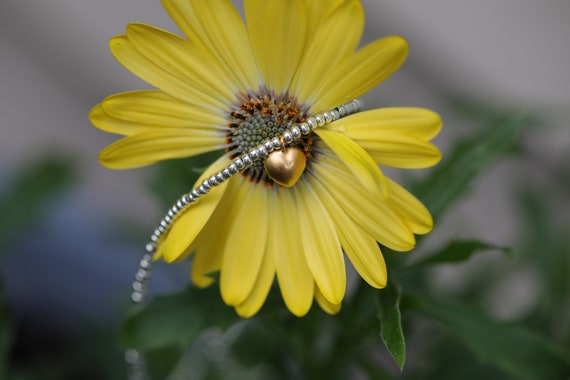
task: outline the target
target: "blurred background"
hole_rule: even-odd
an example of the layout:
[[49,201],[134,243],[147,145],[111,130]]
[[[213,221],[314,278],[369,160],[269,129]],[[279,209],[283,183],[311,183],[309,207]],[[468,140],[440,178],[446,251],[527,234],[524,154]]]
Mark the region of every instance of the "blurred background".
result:
[[[148,188],[157,168],[114,171],[101,167],[96,158],[99,151],[117,138],[92,127],[87,118],[90,109],[107,95],[146,86],[115,61],[106,45],[112,36],[123,33],[126,23],[138,21],[178,32],[157,0],[1,0],[0,9],[0,293],[2,308],[0,334],[0,354],[7,354],[3,364],[13,379],[73,379],[90,367],[94,372],[84,378],[122,378],[121,354],[113,335],[128,305],[130,284],[145,242],[166,209]],[[492,115],[527,115],[536,121],[520,134],[515,153],[494,161],[476,180],[464,198],[447,211],[425,243],[432,248],[452,238],[479,238],[496,245],[513,247],[521,256],[514,262],[495,254],[483,254],[463,264],[436,268],[432,272],[431,284],[442,292],[458,295],[483,273],[496,273],[493,285],[478,298],[485,311],[502,321],[519,321],[540,309],[551,293],[546,277],[560,265],[568,267],[568,232],[570,209],[570,70],[570,2],[563,0],[518,0],[463,2],[448,0],[420,1],[362,0],[368,16],[363,43],[391,33],[404,36],[410,44],[410,55],[403,68],[364,98],[366,107],[415,106],[436,110],[444,119],[444,129],[435,142],[446,154],[457,140],[471,135]],[[151,286],[158,293],[181,289],[187,282],[187,264],[176,266],[158,266]],[[560,317],[550,335],[568,336],[568,318]],[[568,302],[559,302],[548,312],[567,317],[570,313]],[[557,290],[565,301],[570,290],[567,280]]]

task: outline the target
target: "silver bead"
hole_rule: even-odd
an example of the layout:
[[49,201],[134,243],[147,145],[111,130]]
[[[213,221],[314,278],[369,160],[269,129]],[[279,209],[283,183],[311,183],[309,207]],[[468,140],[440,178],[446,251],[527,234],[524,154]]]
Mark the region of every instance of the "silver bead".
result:
[[329,124],[333,121],[333,117],[331,113],[332,112],[327,111],[322,114],[322,116],[324,120],[325,124]]
[[143,295],[139,292],[136,292],[136,291],[132,293],[131,297],[132,301],[136,303],[140,303],[143,299]]
[[331,122],[338,120],[339,120],[341,116],[340,115],[339,111],[336,109],[334,109],[331,111],[330,112],[332,115],[333,120]]
[[164,221],[168,223],[168,225],[171,224],[172,220],[172,218],[168,215],[166,215],[163,220]]
[[323,116],[322,115],[318,115],[314,117],[318,127],[323,127],[325,124],[325,120]]
[[283,132],[283,140],[286,142],[284,143],[288,143],[288,144],[293,142],[293,137],[290,131],[287,130]]
[[294,125],[296,126],[292,126],[290,130],[292,135],[295,139],[299,139],[300,138],[302,134],[301,131],[298,126]]
[[258,147],[257,150],[258,154],[260,158],[264,158],[267,157],[268,153],[265,146],[265,142],[264,145]]
[[208,180],[204,180],[202,183],[202,185],[205,189],[210,190],[212,186],[209,182]]
[[139,266],[141,268],[146,269],[148,270],[151,266],[151,264],[149,260],[146,260],[144,259],[140,261]]
[[305,122],[311,131],[313,129],[317,126],[317,124],[314,118],[312,117],[308,118],[307,118]]
[[253,161],[250,157],[249,154],[245,154],[240,158],[242,158],[244,165],[247,167],[251,165],[252,165]]
[[275,149],[271,141],[266,141],[264,144],[265,149],[267,154],[271,152]]
[[139,352],[137,350],[133,349],[127,349],[125,353],[125,359],[127,363],[133,363],[137,362],[140,358],[141,356]]
[[193,200],[196,200],[201,197],[201,195],[198,191],[197,189],[193,189],[191,192],[191,194],[193,198]]
[[135,277],[136,281],[143,281],[147,280],[149,273],[147,270],[143,269],[140,269],[136,271]]
[[271,140],[272,147],[273,145],[273,150],[282,148],[281,147],[281,142],[279,138],[276,137]]
[[236,174],[240,171],[235,163],[231,163],[228,167],[229,172],[233,175],[234,174]]
[[207,181],[209,184],[209,189],[218,185],[218,183],[217,179],[215,175],[211,175],[207,180]]
[[155,253],[156,249],[156,244],[152,243],[147,243],[147,245],[145,247],[146,252],[151,253]]
[[248,152],[249,156],[252,160],[252,161],[256,161],[259,157],[257,150],[255,148],[253,149],[252,149]]
[[137,281],[132,284],[132,289],[138,292],[140,292],[142,291],[144,287],[142,283]]
[[218,184],[223,183],[225,179],[222,173],[220,172],[219,171],[216,175],[216,179],[218,180]]
[[358,99],[354,99],[352,102],[354,106],[354,111],[352,112],[357,112],[361,110],[363,106],[363,104],[362,100]]
[[311,130],[306,122],[304,122],[299,125],[300,130],[303,135],[306,135],[311,133]]
[[241,157],[239,157],[235,159],[234,163],[238,169],[239,170],[243,169],[246,166]]
[[224,180],[231,178],[232,174],[229,170],[228,168],[224,168],[221,173],[224,178]]

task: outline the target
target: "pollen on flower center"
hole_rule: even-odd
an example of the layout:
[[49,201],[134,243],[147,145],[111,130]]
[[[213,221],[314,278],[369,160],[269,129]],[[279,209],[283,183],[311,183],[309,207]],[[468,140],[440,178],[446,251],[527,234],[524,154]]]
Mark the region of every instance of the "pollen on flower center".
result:
[[[228,115],[228,125],[229,129],[226,140],[227,146],[226,150],[230,155],[230,159],[247,152],[268,140],[279,136],[293,124],[304,122],[307,115],[307,107],[298,104],[295,98],[285,95],[277,96],[264,92],[253,95],[242,96]],[[256,182],[263,181],[267,184],[274,184],[273,180],[266,173],[263,162],[257,161],[242,173]],[[299,144],[298,148],[302,150],[307,157],[310,157],[311,136],[306,136]]]

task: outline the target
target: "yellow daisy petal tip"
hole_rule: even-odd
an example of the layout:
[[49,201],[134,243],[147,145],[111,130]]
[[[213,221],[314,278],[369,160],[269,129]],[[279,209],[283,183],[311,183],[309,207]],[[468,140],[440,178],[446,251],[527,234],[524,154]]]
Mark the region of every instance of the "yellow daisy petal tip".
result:
[[173,251],[166,251],[161,254],[161,258],[167,263],[173,263],[179,260],[181,254]]
[[97,124],[97,122],[101,116],[102,113],[104,112],[102,108],[102,103],[100,103],[96,105],[89,111],[88,117],[91,123],[95,125]]
[[309,311],[311,307],[311,304],[307,305],[303,303],[296,303],[286,302],[287,309],[295,316],[300,318],[306,315]]
[[255,314],[251,315],[245,311],[238,307],[235,307],[234,309],[236,313],[240,318],[244,319],[248,319],[252,317]]
[[288,307],[288,309],[291,313],[292,314],[297,317],[300,318],[304,317],[308,312],[308,310],[304,311],[306,310],[300,311],[293,308]]
[[98,160],[100,164],[110,169],[124,169],[116,164],[112,154],[110,153],[108,148],[104,148],[98,155]]
[[109,47],[112,53],[115,54],[115,49],[116,49],[123,46],[127,43],[129,42],[127,36],[124,34],[120,34],[122,35],[117,35],[109,39]]
[[339,313],[341,309],[342,305],[342,303],[341,302],[337,303],[333,303],[326,299],[317,287],[316,286],[315,298],[317,301],[322,310],[331,315],[335,315]]
[[395,61],[399,61],[398,67],[402,65],[408,57],[409,51],[409,45],[407,41],[403,36],[397,35],[387,36],[379,39],[384,42],[386,49],[393,51]]
[[382,289],[386,287],[387,285],[387,276],[383,276],[381,279],[375,278],[373,282],[371,281],[366,281],[369,285],[377,289]]
[[162,252],[163,251],[159,250],[153,255],[152,260],[154,262],[155,262],[161,259],[162,257]]

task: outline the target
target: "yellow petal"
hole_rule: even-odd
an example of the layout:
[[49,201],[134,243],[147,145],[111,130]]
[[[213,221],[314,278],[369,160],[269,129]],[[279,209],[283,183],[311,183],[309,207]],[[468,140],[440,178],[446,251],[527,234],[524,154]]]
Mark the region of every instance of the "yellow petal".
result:
[[368,234],[356,223],[344,211],[329,193],[311,174],[310,184],[321,200],[331,216],[335,225],[343,249],[353,265],[362,278],[373,287],[382,288],[386,286],[387,278],[387,272],[385,263],[380,249],[376,241]]
[[263,258],[255,284],[246,299],[234,308],[240,317],[248,318],[256,314],[262,306],[265,301],[270,290],[275,276],[275,269],[274,256],[268,251],[263,257]]
[[210,276],[214,272],[219,272],[221,268],[224,249],[227,241],[227,233],[220,233],[220,231],[229,231],[236,218],[240,207],[232,207],[242,203],[244,198],[245,193],[238,191],[242,184],[239,179],[235,178],[229,181],[226,189],[222,198],[206,224],[192,243],[187,253],[194,251],[193,260],[191,266],[191,277],[194,284],[199,287],[209,286],[215,280]]
[[303,249],[299,236],[303,233],[299,226],[299,217],[297,213],[297,206],[289,189],[281,188],[276,188],[272,192],[272,225],[274,229],[272,243],[268,248],[269,252],[275,256],[275,263],[280,290],[285,303],[290,311],[298,317],[305,315],[310,309],[314,295],[314,282],[313,277],[308,267]]
[[[336,64],[347,56],[352,55],[360,40],[364,24],[364,12],[359,0],[348,0],[338,7],[324,20],[307,46],[303,57],[292,83],[291,91],[301,103],[312,104],[317,100],[313,97],[315,88],[319,87]],[[323,110],[312,107],[312,111],[317,112]]]
[[367,189],[373,191],[377,190],[382,197],[388,197],[386,180],[377,164],[363,148],[353,141],[340,133],[323,129],[317,129],[316,133],[324,142],[353,173],[356,179]]
[[318,287],[319,286],[315,286],[315,298],[320,307],[327,313],[331,315],[334,315],[338,313],[341,309],[341,303],[331,303],[323,294]]
[[185,82],[190,83],[201,93],[200,103],[209,104],[213,107],[223,108],[228,103],[234,101],[235,95],[235,89],[230,85],[222,70],[218,67],[217,62],[201,49],[176,35],[148,25],[137,23],[132,23],[127,26],[126,36],[138,51],[153,63]]
[[250,45],[246,28],[240,15],[229,0],[162,0],[163,5],[170,15],[190,41],[203,49],[207,50],[220,64],[226,74],[240,91],[257,90],[259,86],[259,79],[252,50]]
[[223,102],[208,95],[198,88],[194,87],[193,83],[183,80],[150,60],[137,50],[129,39],[125,36],[118,36],[111,39],[110,44],[111,51],[117,60],[131,72],[146,82],[171,96],[179,99],[191,104],[197,104],[201,106],[206,106],[213,110],[217,110],[225,106]]
[[222,265],[220,284],[222,297],[226,304],[236,306],[243,303],[254,287],[266,250],[268,214],[268,198],[267,190],[263,185],[251,182],[240,175],[236,179],[241,181],[242,185],[239,191],[247,194],[243,203],[231,206],[240,208],[229,231],[221,231],[228,234]]
[[[152,127],[172,127],[198,129],[215,129],[227,131],[226,121],[221,112],[208,111],[181,101],[158,91],[143,90],[121,93],[110,96],[103,100],[102,107],[105,113],[112,119],[119,119],[134,123],[140,127],[134,130],[139,132]],[[112,129],[113,133],[132,134],[131,129],[119,126],[120,122],[116,125],[112,121],[105,130]]]
[[286,1],[276,0],[246,0],[244,3],[247,25],[250,39],[256,60],[266,86],[278,94],[286,92],[302,54],[305,41],[306,25],[306,19],[305,8],[302,0],[290,0]]
[[389,107],[355,113],[327,126],[326,128],[342,133],[348,137],[360,143],[361,142],[381,140],[384,135],[396,133],[403,134],[408,136],[426,141],[430,140],[438,134],[441,129],[442,123],[440,116],[433,111],[421,108],[405,107]]
[[394,203],[400,214],[404,217],[404,221],[415,234],[425,234],[431,231],[433,227],[433,220],[430,213],[421,202],[406,190],[391,179],[387,178],[390,195],[390,200]]
[[175,158],[189,157],[195,155],[224,148],[225,143],[223,134],[210,131],[187,130],[178,128],[166,128],[158,130],[149,130],[126,137],[106,147],[99,155],[99,160],[104,166],[115,169],[133,168],[148,165],[163,160]]
[[299,181],[293,189],[295,201],[297,205],[299,226],[301,232],[300,237],[307,263],[315,281],[325,298],[333,304],[339,304],[344,297],[346,286],[346,280],[345,265],[339,240],[333,223],[327,211],[312,189],[303,181]]
[[347,102],[361,96],[376,86],[388,77],[400,67],[407,57],[408,49],[407,42],[400,36],[391,36],[380,39],[369,44],[352,55],[346,58],[330,72],[318,87],[313,88],[311,101],[315,110],[327,109]]
[[211,239],[210,241],[204,242],[198,246],[198,248],[193,249],[194,243],[188,251],[194,251],[194,253],[190,269],[190,273],[193,284],[198,287],[203,288],[208,286],[215,282],[215,278],[210,275],[220,271],[223,258],[223,244],[225,243],[225,239]]
[[[212,189],[207,195],[202,198],[196,203],[190,205],[180,214],[176,218],[170,230],[159,244],[157,254],[167,262],[172,262],[184,258],[187,249],[202,229],[218,205],[224,194],[229,181],[226,181]],[[228,162],[227,157],[221,157],[211,165],[198,180],[195,184],[199,184],[210,175],[222,169]]]
[[436,146],[424,140],[419,139],[400,133],[387,133],[372,141],[356,140],[360,146],[368,152],[372,158],[378,165],[382,165],[403,168],[423,168],[430,167],[438,163],[441,159],[441,153]]
[[124,135],[131,135],[148,129],[148,126],[136,122],[132,122],[115,118],[107,114],[103,109],[102,104],[98,104],[90,111],[89,118],[92,124],[103,131]]
[[390,201],[382,200],[379,194],[365,189],[358,185],[354,176],[335,156],[320,154],[318,164],[312,166],[313,175],[328,191],[343,210],[371,236],[380,243],[396,251],[407,251],[413,248],[415,244],[415,237],[407,225],[403,222],[402,218]]
[[340,6],[346,1],[344,0],[305,0],[305,4],[308,15],[308,19],[309,21],[307,27],[308,27],[307,34],[307,40],[312,40],[314,36],[324,22],[329,19],[331,14]]

